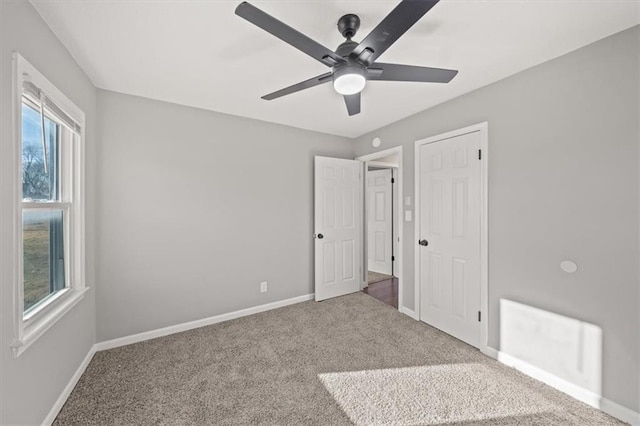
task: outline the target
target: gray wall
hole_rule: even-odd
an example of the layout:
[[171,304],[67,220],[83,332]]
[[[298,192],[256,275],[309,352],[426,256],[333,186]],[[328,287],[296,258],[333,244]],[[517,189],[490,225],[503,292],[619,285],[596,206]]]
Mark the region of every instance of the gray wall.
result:
[[[356,154],[361,155],[399,145],[404,147],[404,195],[414,196],[414,141],[483,121],[489,121],[489,201],[490,217],[489,246],[490,346],[499,348],[499,299],[506,298],[602,326],[604,340],[603,393],[605,397],[637,411],[640,407],[638,386],[639,368],[639,279],[638,275],[639,189],[638,181],[639,161],[639,77],[640,27],[636,26],[588,46],[363,136],[356,139]],[[403,305],[414,309],[414,222],[404,226],[404,275],[406,282]],[[573,275],[562,274],[558,265],[566,257],[579,263],[580,271]],[[382,146],[376,149],[370,145],[375,136],[382,137]]]
[[[353,158],[352,144],[346,139],[238,117],[105,91],[98,91],[100,156],[99,178],[98,253],[99,257],[97,305],[98,342],[307,294],[313,292],[312,271],[313,155]],[[270,284],[268,293],[259,293],[259,282],[266,280]]]
[[95,315],[94,288],[89,291],[81,303],[76,306],[18,358],[14,358],[9,346],[13,337],[12,297],[13,289],[11,260],[15,257],[12,242],[14,200],[9,189],[14,182],[15,166],[12,161],[13,154],[12,99],[12,51],[18,51],[86,113],[87,195],[87,286],[92,287],[94,280],[94,208],[95,176],[90,172],[95,168],[96,120],[96,91],[92,84],[34,9],[27,1],[2,1],[0,4],[0,186],[2,190],[0,197],[0,340],[1,376],[0,385],[0,424],[40,424],[94,343],[95,339]]

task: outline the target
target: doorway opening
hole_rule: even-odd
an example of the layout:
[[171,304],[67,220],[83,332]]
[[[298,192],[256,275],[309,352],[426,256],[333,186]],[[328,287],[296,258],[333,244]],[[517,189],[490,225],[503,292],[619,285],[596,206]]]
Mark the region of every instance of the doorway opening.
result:
[[402,311],[402,263],[401,246],[402,224],[401,220],[402,204],[402,146],[356,158],[363,162],[363,223],[362,291],[379,300]]

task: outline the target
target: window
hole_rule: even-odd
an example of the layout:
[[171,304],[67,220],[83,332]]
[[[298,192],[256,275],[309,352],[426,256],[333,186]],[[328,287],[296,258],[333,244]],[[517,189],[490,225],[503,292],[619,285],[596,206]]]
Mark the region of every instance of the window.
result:
[[[68,214],[68,204],[60,202],[67,197],[62,197],[62,189],[60,183],[60,168],[68,162],[68,158],[61,158],[63,149],[62,144],[71,142],[69,135],[62,136],[63,130],[61,125],[45,115],[43,124],[42,116],[27,96],[23,95],[22,106],[22,202],[23,267],[24,314],[28,315],[50,296],[68,287],[64,267],[65,255],[64,232],[64,219]],[[69,151],[68,146],[64,151]]]
[[16,234],[15,285],[15,334],[12,346],[17,357],[81,299],[85,291],[84,274],[83,134],[84,114],[19,54],[14,54],[14,63],[16,128],[15,128],[17,184]]

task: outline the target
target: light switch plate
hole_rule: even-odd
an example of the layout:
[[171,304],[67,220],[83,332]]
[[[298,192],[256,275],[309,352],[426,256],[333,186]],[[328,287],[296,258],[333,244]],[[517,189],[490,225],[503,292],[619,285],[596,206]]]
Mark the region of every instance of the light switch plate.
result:
[[412,211],[405,211],[405,222],[411,222],[412,220]]
[[406,196],[405,199],[405,206],[410,206],[411,204],[411,198],[410,196]]

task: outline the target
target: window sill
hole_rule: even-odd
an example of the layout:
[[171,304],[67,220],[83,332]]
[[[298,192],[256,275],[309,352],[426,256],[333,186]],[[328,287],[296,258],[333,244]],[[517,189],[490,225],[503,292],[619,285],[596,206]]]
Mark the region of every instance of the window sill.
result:
[[47,306],[47,313],[37,318],[32,318],[29,323],[25,323],[23,334],[20,339],[15,339],[11,346],[15,358],[19,357],[24,351],[40,337],[60,319],[84,298],[84,295],[90,288],[84,288],[80,290],[73,290],[63,295]]

